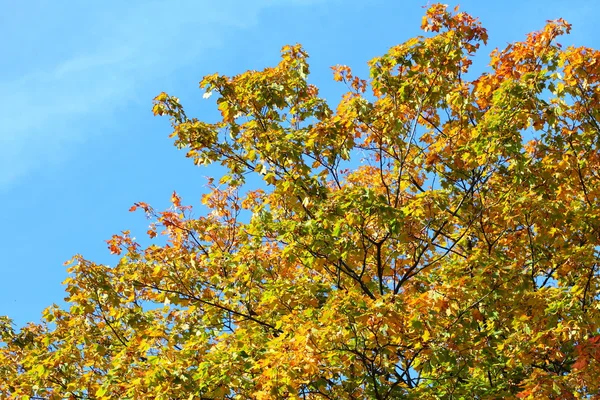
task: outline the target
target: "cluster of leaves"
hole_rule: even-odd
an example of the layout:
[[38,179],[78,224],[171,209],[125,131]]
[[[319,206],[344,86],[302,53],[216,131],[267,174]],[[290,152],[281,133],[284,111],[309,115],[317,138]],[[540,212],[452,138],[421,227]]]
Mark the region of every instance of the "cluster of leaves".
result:
[[465,77],[477,48],[487,40],[486,30],[470,15],[435,4],[426,13],[421,27],[429,34],[411,39],[369,62],[371,79],[362,81],[346,66],[334,67],[334,80],[345,82],[349,91],[333,110],[308,81],[307,53],[299,46],[285,46],[278,66],[231,77],[214,74],[199,83],[208,94],[215,93],[222,120],[210,124],[187,116],[178,99],[163,93],[155,98],[154,113],[171,117],[175,142],[197,164],[221,164],[227,172],[202,199],[209,212],[198,219],[174,192],[171,209],[159,213],[143,202],[135,205],[153,219],[148,236],[164,235],[166,242],[143,248],[126,232],[109,240],[110,251],[123,256],[115,267],[100,265],[78,256],[72,260],[66,282],[69,308],[49,307],[42,323],[15,330],[8,319],[0,320],[0,398],[154,399],[242,399],[541,398],[574,399],[600,395],[599,270],[600,216],[600,52],[589,48],[562,48],[554,40],[571,29],[563,20],[549,22],[544,29],[491,55],[491,70],[470,81]]

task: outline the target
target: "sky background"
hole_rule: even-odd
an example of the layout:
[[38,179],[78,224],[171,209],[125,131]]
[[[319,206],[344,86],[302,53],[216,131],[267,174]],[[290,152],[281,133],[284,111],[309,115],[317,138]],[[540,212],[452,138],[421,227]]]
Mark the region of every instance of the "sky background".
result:
[[[366,61],[418,34],[425,0],[256,0],[84,1],[0,0],[3,12],[0,16],[0,207],[0,315],[9,315],[17,325],[39,320],[43,308],[63,301],[66,270],[62,263],[78,253],[95,262],[115,264],[116,257],[110,255],[104,241],[122,230],[131,229],[134,236],[143,236],[148,223],[142,214],[127,212],[132,203],[143,200],[159,210],[167,208],[172,191],[176,190],[187,204],[198,205],[206,180],[215,170],[196,167],[171,145],[169,120],[151,116],[152,98],[162,91],[179,97],[189,114],[210,122],[216,118],[215,98],[203,99],[197,84],[204,75],[212,73],[234,74],[277,64],[281,46],[300,42],[311,55],[311,82],[320,87],[322,95],[335,105],[344,88],[332,81],[331,65],[346,64],[361,76],[367,77]],[[573,32],[560,43],[600,47],[596,20],[600,6],[595,0],[546,1],[532,0],[481,1],[471,0],[453,4],[481,19],[490,36],[489,46],[481,50],[475,66],[481,71],[487,64],[487,56],[492,49],[524,38],[528,32],[542,28],[546,20],[562,17],[573,24]]]

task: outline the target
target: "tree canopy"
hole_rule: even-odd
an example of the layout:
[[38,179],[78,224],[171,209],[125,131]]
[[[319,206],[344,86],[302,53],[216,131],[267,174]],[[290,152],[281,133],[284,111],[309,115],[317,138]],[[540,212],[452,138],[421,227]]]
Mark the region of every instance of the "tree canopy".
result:
[[318,88],[309,83],[308,55],[300,45],[284,46],[278,66],[229,77],[217,74],[204,77],[199,86],[217,102],[221,120],[208,123],[187,115],[178,98],[162,93],[155,98],[153,113],[171,117],[174,141],[195,164],[220,165],[225,174],[210,181],[202,202],[208,211],[199,217],[173,192],[170,209],[159,212],[143,201],[132,206],[150,218],[149,246],[144,247],[126,231],[108,240],[110,251],[122,257],[113,267],[75,256],[69,263],[66,305],[46,308],[42,321],[17,329],[6,316],[0,320],[0,398],[89,399],[260,399],[585,398],[600,398],[600,206],[600,52],[586,47],[560,47],[556,39],[571,28],[564,20],[549,21],[543,29],[490,54],[489,71],[478,75],[468,71],[477,50],[487,39],[486,30],[469,14],[433,4],[421,22],[424,33],[369,61],[370,79],[360,79],[346,66],[333,67],[333,79],[347,85],[348,91],[335,107],[319,96]]

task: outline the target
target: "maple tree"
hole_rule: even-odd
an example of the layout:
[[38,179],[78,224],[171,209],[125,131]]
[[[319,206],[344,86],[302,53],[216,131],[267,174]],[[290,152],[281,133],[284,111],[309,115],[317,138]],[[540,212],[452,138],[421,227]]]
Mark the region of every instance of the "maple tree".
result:
[[581,47],[562,48],[555,40],[571,28],[564,20],[551,21],[540,31],[491,54],[490,70],[470,80],[466,76],[477,48],[487,40],[486,30],[470,15],[435,4],[427,10],[421,27],[428,34],[413,38],[369,62],[370,80],[359,79],[347,66],[334,67],[334,80],[345,82],[349,91],[333,110],[308,81],[307,53],[299,46],[284,46],[278,66],[229,77],[217,74],[204,77],[199,86],[216,97],[222,120],[212,124],[188,117],[177,98],[163,93],[155,98],[154,113],[171,117],[175,142],[197,164],[220,164],[227,171],[221,179],[209,182],[210,191],[201,200],[210,212],[196,218],[175,192],[170,210],[159,212],[144,202],[133,205],[153,220],[147,234],[157,242],[143,249],[127,231],[108,240],[110,250],[123,258],[114,266],[101,265],[77,256],[69,263],[67,308],[53,306],[44,311],[43,322],[15,329],[8,318],[0,320],[0,398],[91,399],[200,399],[511,398],[600,398],[599,268],[600,222],[600,51]]

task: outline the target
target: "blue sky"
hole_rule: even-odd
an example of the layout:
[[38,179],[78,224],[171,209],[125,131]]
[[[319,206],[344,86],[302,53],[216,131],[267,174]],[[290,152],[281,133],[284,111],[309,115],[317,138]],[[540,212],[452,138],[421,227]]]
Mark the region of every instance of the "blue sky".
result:
[[[216,72],[233,74],[276,64],[283,44],[302,43],[311,56],[311,81],[321,88],[321,93],[334,104],[343,88],[332,81],[329,66],[345,63],[366,77],[366,61],[392,46],[418,34],[425,1],[402,0],[218,0],[124,1],[4,0],[0,17],[1,54],[0,73],[0,245],[0,315],[10,315],[18,325],[39,319],[41,311],[51,303],[61,303],[65,293],[61,283],[67,275],[62,263],[77,252],[96,262],[115,263],[115,258],[108,253],[104,240],[126,228],[141,237],[148,223],[141,214],[127,211],[134,201],[145,201],[159,209],[166,208],[173,189],[180,193],[187,204],[197,204],[211,169],[195,167],[171,144],[168,120],[152,117],[150,100],[162,90],[179,97],[189,111],[200,119],[215,119],[214,97],[206,101],[197,86],[203,75]],[[485,67],[489,50],[523,38],[526,33],[541,28],[546,20],[562,17],[573,24],[573,33],[561,43],[600,47],[594,22],[600,8],[594,0],[548,1],[468,1],[459,2],[462,9],[480,18],[490,34],[490,45],[479,53],[478,66]]]

